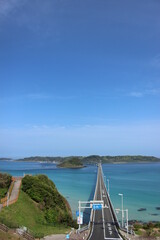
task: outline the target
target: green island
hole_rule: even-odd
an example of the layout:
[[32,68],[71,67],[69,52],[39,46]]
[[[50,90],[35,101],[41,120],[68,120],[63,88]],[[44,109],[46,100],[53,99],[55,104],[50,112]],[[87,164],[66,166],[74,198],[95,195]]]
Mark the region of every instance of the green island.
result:
[[79,158],[74,157],[70,159],[63,162],[59,164],[58,165],[59,168],[83,168],[84,167],[83,164]]
[[72,227],[78,227],[74,219],[73,221],[71,209],[66,199],[60,194],[56,188],[55,184],[44,175],[38,175],[32,176],[26,175],[22,181],[22,185],[18,201],[16,203],[2,209],[0,213],[0,223],[4,224],[10,228],[16,228],[20,226],[25,226],[34,237],[40,238],[47,235],[53,234],[64,233],[68,233]]
[[160,162],[160,158],[152,156],[143,156],[139,155],[133,156],[128,155],[120,156],[103,156],[95,155],[92,155],[88,156],[77,156],[59,157],[44,157],[40,156],[21,158],[23,159],[18,159],[15,161],[25,161],[38,162],[36,161],[43,162],[47,162],[59,164],[59,165],[64,162],[68,162],[69,164],[70,160],[71,160],[75,159],[80,160],[79,165],[81,161],[82,164],[96,164],[100,162],[100,161],[105,164],[110,163],[108,164],[112,164],[135,163],[147,163],[152,162],[152,163],[156,162]]

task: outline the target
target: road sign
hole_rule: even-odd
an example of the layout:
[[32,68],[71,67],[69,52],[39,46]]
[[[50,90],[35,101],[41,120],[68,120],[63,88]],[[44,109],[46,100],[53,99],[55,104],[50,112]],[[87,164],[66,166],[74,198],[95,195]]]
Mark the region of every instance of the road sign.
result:
[[93,204],[92,206],[93,210],[101,210],[102,208],[102,204]]
[[78,214],[77,219],[77,224],[83,224],[83,212],[80,212],[80,217],[79,215],[79,211],[77,211],[76,214],[77,216]]
[[66,236],[66,239],[69,239],[70,237],[68,233]]
[[[76,217],[79,217],[79,210],[77,210],[76,213]],[[80,214],[83,218],[83,212],[80,212]]]

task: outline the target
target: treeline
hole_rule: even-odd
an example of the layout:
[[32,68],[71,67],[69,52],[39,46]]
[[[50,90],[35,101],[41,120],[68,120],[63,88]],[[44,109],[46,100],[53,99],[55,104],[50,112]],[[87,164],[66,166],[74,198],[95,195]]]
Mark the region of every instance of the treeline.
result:
[[124,156],[105,156],[91,155],[93,156],[89,156],[82,159],[82,162],[86,164],[91,163],[96,163],[101,161],[103,163],[132,163],[154,162],[160,162],[160,158],[158,158],[151,156],[140,156],[142,155],[132,156],[128,155]]
[[101,161],[103,163],[136,163],[155,162],[160,162],[160,158],[159,158],[152,156],[140,156],[142,155],[132,156],[128,155],[122,156],[106,156],[92,155],[85,157],[79,156],[73,157],[75,156],[63,157],[43,157],[39,156],[31,157],[20,159],[17,160],[20,161],[32,161],[49,162],[62,163],[66,161],[69,161],[75,158],[80,160],[82,164],[95,164],[100,162]]
[[5,197],[6,194],[8,190],[11,183],[11,179],[12,179],[11,175],[10,175],[6,173],[0,173],[0,199],[4,197]]

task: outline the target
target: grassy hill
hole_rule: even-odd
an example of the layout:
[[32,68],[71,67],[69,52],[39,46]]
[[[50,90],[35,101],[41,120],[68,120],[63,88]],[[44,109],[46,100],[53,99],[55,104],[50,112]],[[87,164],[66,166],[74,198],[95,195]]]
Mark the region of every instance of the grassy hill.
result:
[[69,205],[65,198],[58,192],[53,182],[44,175],[38,175],[34,176],[24,176],[22,183],[22,189],[18,201],[14,204],[2,209],[0,213],[0,222],[10,227],[14,228],[20,226],[24,226],[28,228],[35,237],[42,237],[46,235],[57,233],[65,233],[69,231],[71,227],[75,227],[77,226],[73,220],[71,210]]
[[63,162],[58,165],[58,167],[65,168],[82,168],[83,166],[83,164],[79,158],[73,157],[75,158],[72,158]]

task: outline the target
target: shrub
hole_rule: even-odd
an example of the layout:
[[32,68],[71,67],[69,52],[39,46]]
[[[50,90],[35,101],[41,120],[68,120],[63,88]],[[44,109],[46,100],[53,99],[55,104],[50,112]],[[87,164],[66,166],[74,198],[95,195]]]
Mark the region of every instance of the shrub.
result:
[[43,175],[37,175],[35,176],[25,176],[22,181],[22,190],[28,194],[34,201],[38,203],[39,208],[45,212],[45,217],[47,222],[49,223],[58,224],[56,223],[62,224],[66,224],[70,227],[73,223],[70,206],[66,200],[57,190],[54,183],[50,180],[49,180],[47,176]]
[[11,183],[11,177],[12,179],[11,175],[10,175],[6,173],[0,173],[0,188],[9,188],[9,187]]

